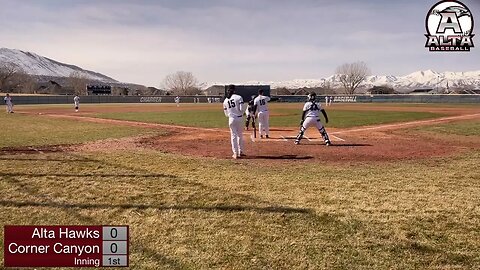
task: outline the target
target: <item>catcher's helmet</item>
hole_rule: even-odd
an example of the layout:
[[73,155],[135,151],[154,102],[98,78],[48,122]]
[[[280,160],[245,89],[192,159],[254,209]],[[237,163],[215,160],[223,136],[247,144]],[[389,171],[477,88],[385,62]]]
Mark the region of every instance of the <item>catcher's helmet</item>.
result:
[[314,92],[310,92],[312,93],[308,94],[307,99],[308,97],[308,101],[315,101],[316,97],[316,93]]

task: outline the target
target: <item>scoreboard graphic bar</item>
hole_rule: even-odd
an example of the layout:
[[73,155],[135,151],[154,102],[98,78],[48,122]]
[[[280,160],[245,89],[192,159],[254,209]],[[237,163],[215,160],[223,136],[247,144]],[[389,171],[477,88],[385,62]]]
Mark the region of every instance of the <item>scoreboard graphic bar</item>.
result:
[[4,228],[4,267],[129,267],[129,226],[123,226],[18,226],[6,225]]

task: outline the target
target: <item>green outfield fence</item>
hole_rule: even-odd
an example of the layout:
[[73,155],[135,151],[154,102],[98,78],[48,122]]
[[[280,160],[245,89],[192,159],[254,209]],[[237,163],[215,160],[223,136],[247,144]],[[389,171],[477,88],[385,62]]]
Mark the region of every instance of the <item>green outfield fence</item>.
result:
[[[461,95],[452,94],[448,95],[356,95],[352,96],[330,95],[328,97],[333,99],[332,103],[480,103],[480,95]],[[95,103],[174,103],[174,96],[80,96],[80,101],[82,104]],[[12,93],[12,99],[13,103],[18,105],[37,104],[73,104],[73,96],[60,95],[56,96],[26,95],[16,96]],[[199,103],[219,102],[223,102],[223,96],[180,96],[180,103],[194,103],[194,99],[198,99]],[[289,95],[287,96],[273,96],[271,100],[279,102],[305,102],[306,96],[297,96]],[[325,102],[325,95],[319,95],[317,99],[321,102]]]

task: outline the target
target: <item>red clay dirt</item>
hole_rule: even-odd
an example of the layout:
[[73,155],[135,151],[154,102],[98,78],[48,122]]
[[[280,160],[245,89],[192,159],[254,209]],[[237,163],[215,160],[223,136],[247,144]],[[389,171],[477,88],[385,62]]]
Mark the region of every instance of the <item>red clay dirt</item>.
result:
[[[251,139],[251,131],[243,133],[246,144],[246,161],[261,159],[272,162],[276,160],[308,160],[318,162],[375,162],[401,160],[409,160],[447,156],[477,148],[480,143],[480,136],[474,136],[467,139],[451,140],[444,136],[436,136],[417,132],[413,137],[408,131],[417,126],[428,125],[464,120],[480,120],[480,109],[473,108],[419,108],[423,111],[438,112],[448,112],[451,116],[430,120],[415,121],[411,122],[344,129],[327,129],[333,142],[333,146],[328,147],[324,145],[317,131],[313,128],[307,131],[306,137],[300,145],[294,145],[293,140],[299,130],[290,128],[272,128],[270,139]],[[226,159],[231,159],[230,133],[227,128],[222,129],[183,127],[169,125],[94,118],[84,114],[64,114],[56,110],[55,112],[43,112],[46,117],[68,118],[85,121],[152,128],[157,128],[167,131],[167,135],[152,137],[130,138],[115,140],[115,145],[122,145],[123,139],[126,148],[138,147],[154,149],[164,152],[193,156]],[[96,142],[94,147],[89,147],[89,143],[79,148],[88,151],[98,151],[103,143]],[[369,110],[383,110],[387,107],[381,105],[377,107],[368,105]],[[352,106],[352,110],[360,107]],[[128,106],[125,110],[132,109]],[[395,107],[396,110],[403,107]]]

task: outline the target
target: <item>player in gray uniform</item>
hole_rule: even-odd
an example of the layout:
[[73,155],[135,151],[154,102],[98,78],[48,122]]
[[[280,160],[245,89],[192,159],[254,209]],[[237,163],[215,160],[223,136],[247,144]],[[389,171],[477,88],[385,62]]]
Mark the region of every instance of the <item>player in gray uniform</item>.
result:
[[75,111],[78,112],[79,108],[79,105],[80,99],[78,95],[75,95],[74,100],[73,98],[74,102]]
[[326,145],[329,146],[332,144],[327,133],[323,125],[320,120],[319,113],[321,111],[325,119],[326,123],[328,123],[328,117],[325,111],[321,106],[321,104],[316,104],[316,93],[312,91],[312,93],[308,95],[308,100],[304,105],[301,123],[300,131],[295,140],[295,144],[299,144],[307,128],[311,126],[316,126],[324,140]]
[[6,105],[6,109],[7,113],[13,113],[13,103],[11,98],[9,94],[7,93],[5,97],[4,98],[5,103]]

